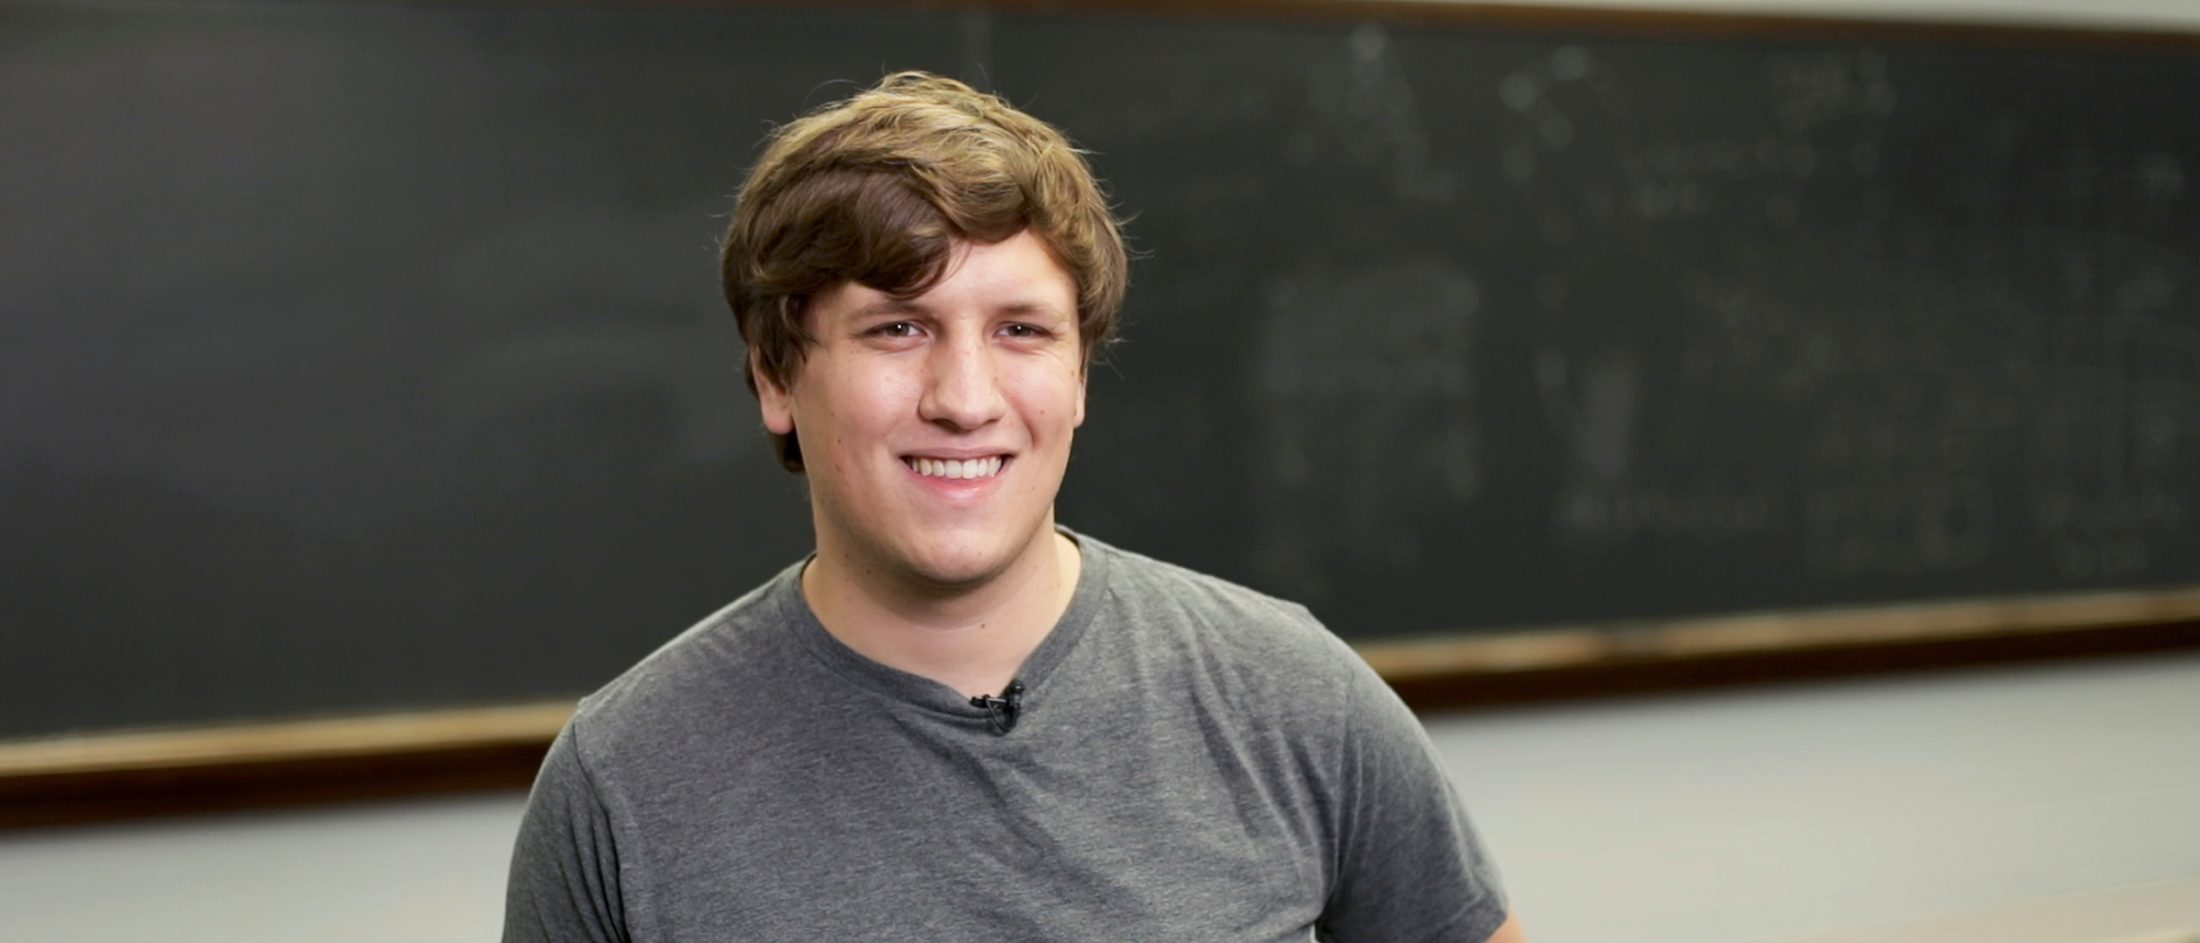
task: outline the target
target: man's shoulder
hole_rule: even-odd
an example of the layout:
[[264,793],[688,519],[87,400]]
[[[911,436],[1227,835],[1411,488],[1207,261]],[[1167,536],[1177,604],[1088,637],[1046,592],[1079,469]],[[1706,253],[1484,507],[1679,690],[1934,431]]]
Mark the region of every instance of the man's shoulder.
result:
[[1102,551],[1111,555],[1111,591],[1124,603],[1142,603],[1196,610],[1209,617],[1235,617],[1274,627],[1328,633],[1305,606],[1215,575],[1111,545],[1101,544]]
[[1111,555],[1110,604],[1117,618],[1132,628],[1143,644],[1161,647],[1196,670],[1225,676],[1288,699],[1318,692],[1334,695],[1367,668],[1359,656],[1304,605],[1195,569],[1119,548],[1105,547]]
[[667,739],[682,737],[699,720],[742,716],[743,700],[770,696],[771,679],[785,676],[784,663],[799,654],[782,611],[783,574],[759,586],[687,628],[578,703],[574,719],[575,732],[585,753],[648,748]]

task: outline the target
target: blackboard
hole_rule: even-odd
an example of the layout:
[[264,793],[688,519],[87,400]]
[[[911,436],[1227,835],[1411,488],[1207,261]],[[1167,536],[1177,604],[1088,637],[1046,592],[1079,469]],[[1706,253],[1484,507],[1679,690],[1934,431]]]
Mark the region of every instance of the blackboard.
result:
[[1303,601],[1355,642],[1464,636],[1520,627],[2200,585],[2200,57],[2186,48],[1836,37],[1643,35],[1306,18],[645,4],[9,2],[0,11],[0,737],[566,698],[589,689],[807,550],[801,486],[770,461],[738,369],[742,350],[714,286],[713,244],[763,129],[898,68],[956,73],[1066,127],[1111,183],[1138,249],[1125,342],[1098,367],[1060,518],[1101,538]]

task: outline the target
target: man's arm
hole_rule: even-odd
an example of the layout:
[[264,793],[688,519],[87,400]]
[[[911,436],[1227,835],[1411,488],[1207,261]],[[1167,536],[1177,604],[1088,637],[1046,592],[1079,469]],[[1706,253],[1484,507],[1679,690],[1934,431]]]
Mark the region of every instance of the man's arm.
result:
[[624,943],[628,940],[619,880],[619,860],[611,820],[582,761],[576,741],[575,724],[570,722],[555,740],[534,785],[516,841],[508,881],[503,943]]
[[1493,935],[1489,937],[1486,943],[1526,943],[1527,939],[1520,927],[1517,918],[1509,916]]
[[1510,915],[1497,870],[1480,842],[1420,722],[1374,672],[1356,659],[1350,666],[1343,746],[1335,786],[1337,855],[1331,891],[1322,916],[1323,939],[1345,943],[1412,941],[1419,943],[1521,943],[1523,936]]

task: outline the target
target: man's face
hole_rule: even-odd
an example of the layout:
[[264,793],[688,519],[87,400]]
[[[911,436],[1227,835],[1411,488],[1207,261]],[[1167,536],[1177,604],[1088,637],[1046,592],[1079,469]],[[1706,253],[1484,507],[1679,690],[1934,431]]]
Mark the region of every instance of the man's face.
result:
[[806,318],[816,342],[787,388],[759,382],[766,427],[777,434],[797,433],[809,483],[820,553],[872,569],[877,578],[939,590],[971,588],[999,575],[1052,540],[1053,503],[1065,473],[1074,430],[1083,420],[1085,383],[1074,281],[1028,230],[998,244],[959,244],[944,278],[924,294],[903,301],[858,284],[844,283],[811,299]]

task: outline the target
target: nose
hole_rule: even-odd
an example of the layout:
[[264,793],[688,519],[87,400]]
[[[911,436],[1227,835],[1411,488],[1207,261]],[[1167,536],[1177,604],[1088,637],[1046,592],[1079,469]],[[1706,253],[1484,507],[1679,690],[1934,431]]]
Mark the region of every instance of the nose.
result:
[[956,431],[975,430],[1001,418],[1007,408],[993,355],[981,338],[954,335],[934,345],[928,358],[925,388],[919,403],[920,419]]

